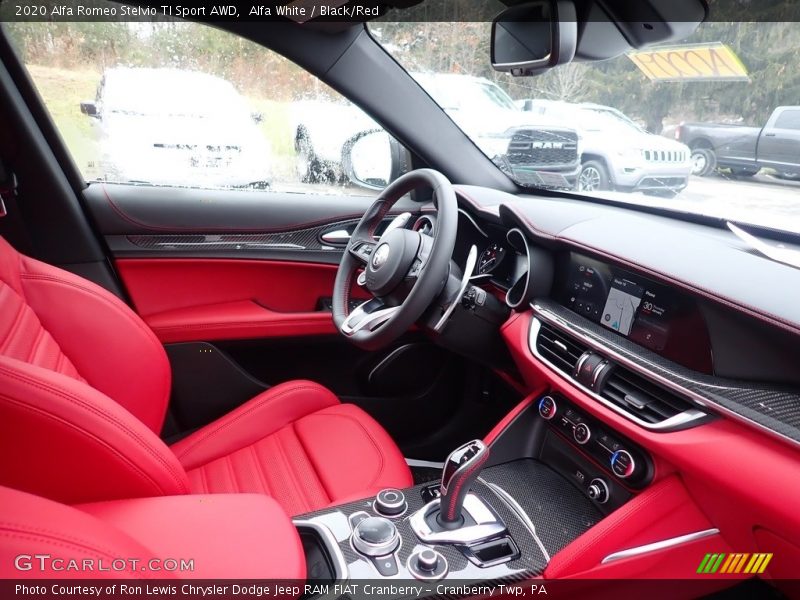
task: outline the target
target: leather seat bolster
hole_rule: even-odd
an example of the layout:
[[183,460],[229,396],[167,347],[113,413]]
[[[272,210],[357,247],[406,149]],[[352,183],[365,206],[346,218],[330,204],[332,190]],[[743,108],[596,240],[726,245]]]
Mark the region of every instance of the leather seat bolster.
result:
[[338,398],[326,388],[312,381],[296,380],[276,385],[207,426],[171,446],[172,450],[186,469],[191,469],[251,445],[306,415],[325,408],[339,404]]
[[168,447],[147,427],[116,402],[84,383],[61,374],[8,357],[0,356],[0,450],[7,460],[0,461],[0,484],[16,488],[67,503],[126,497],[185,494],[189,489],[186,473]]

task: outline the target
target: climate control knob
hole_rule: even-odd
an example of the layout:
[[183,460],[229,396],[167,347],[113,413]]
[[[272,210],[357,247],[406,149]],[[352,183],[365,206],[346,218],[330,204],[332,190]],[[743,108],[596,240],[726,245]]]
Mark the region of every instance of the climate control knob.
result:
[[618,450],[612,454],[610,461],[611,468],[614,474],[623,479],[630,477],[634,473],[635,467],[635,462],[630,453],[625,450]]
[[587,443],[591,437],[591,431],[589,427],[584,423],[578,423],[574,428],[573,433],[573,437],[577,443],[582,445]]
[[557,410],[557,406],[555,401],[552,396],[544,396],[540,401],[538,407],[538,411],[541,417],[546,420],[551,420],[556,414]]

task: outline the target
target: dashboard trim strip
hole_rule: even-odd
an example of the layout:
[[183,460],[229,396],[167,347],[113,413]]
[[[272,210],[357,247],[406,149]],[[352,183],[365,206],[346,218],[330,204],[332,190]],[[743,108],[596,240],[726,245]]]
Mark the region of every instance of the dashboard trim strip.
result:
[[[708,395],[703,395],[667,379],[655,372],[644,368],[628,359],[609,344],[602,343],[583,333],[582,328],[569,322],[534,302],[531,306],[536,316],[532,319],[529,341],[531,352],[564,379],[623,416],[649,429],[660,430],[651,424],[645,424],[589,390],[570,377],[564,375],[562,371],[540,356],[535,349],[535,338],[533,334],[535,323],[539,318],[574,335],[592,347],[613,357],[643,375],[657,380],[677,392],[686,394],[696,403],[748,426],[759,430],[784,443],[789,442],[795,447],[800,446],[800,441],[725,407]],[[671,376],[711,390],[716,389],[721,393],[731,389],[723,385],[716,385],[691,379],[664,367],[657,367]]]
[[601,564],[605,564],[616,561],[666,549],[719,534],[719,529],[715,528],[708,529],[666,539],[640,546],[630,548],[612,553],[608,555],[601,560]]
[[542,320],[573,335],[593,349],[608,355],[643,376],[652,378],[677,392],[688,396],[697,402],[705,404],[706,400],[691,391],[676,385],[668,380],[650,371],[645,370],[619,353],[607,346],[596,342],[569,324],[540,306],[532,304],[535,315],[531,323],[528,342],[530,351],[539,359],[567,381],[605,406],[644,428],[656,431],[669,431],[678,428],[684,428],[689,424],[700,419],[705,418],[707,414],[699,410],[691,409],[658,423],[649,423],[644,421],[601,396],[567,374],[541,355],[536,348],[536,343]]

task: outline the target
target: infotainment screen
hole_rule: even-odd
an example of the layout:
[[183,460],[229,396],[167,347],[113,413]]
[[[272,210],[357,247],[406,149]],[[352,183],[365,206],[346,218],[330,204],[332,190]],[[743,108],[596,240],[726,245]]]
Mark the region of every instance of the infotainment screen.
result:
[[636,274],[577,253],[569,253],[560,260],[556,282],[557,298],[564,305],[587,318],[685,366],[704,372],[711,371],[711,354],[705,322],[693,299],[667,286]]

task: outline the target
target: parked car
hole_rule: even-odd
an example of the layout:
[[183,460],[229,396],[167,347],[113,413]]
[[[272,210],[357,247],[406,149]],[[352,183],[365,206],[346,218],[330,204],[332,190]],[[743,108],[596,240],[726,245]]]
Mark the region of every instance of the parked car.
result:
[[[503,169],[515,177],[552,187],[571,188],[575,186],[580,169],[579,158],[579,137],[574,128],[554,123],[542,117],[521,111],[499,86],[485,78],[456,74],[411,73],[413,77],[470,137],[484,153]],[[335,181],[347,177],[342,165],[342,149],[356,134],[380,126],[353,105],[314,101],[293,104],[295,119],[295,146],[298,170],[303,180],[308,182]]]
[[683,122],[674,130],[674,138],[689,146],[692,151],[692,174],[703,176],[709,175],[719,168],[728,168],[735,176],[746,177],[754,176],[762,167],[774,169],[778,177],[793,179],[800,178],[800,106],[782,106],[775,109],[763,128],[726,124]]
[[620,111],[612,107],[590,103],[571,103],[560,101],[527,99],[516,102],[524,110],[577,125],[583,140],[580,175],[578,181],[578,189],[582,191],[615,190],[675,194],[687,186],[691,167],[689,149],[683,144],[649,133]]
[[101,179],[115,182],[214,187],[268,187],[270,180],[270,146],[257,125],[262,116],[251,112],[245,100],[228,80],[198,72],[166,68],[117,68],[107,69],[102,76],[95,101],[81,102],[80,111],[97,120],[101,159],[98,165]]

